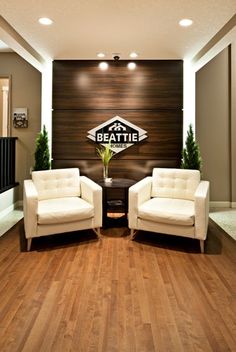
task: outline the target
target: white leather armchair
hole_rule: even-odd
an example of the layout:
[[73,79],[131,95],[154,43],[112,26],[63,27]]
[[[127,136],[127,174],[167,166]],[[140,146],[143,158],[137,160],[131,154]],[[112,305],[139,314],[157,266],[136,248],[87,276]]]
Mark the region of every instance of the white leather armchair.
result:
[[102,188],[90,179],[84,176],[80,176],[79,169],[75,168],[68,169],[58,169],[43,171],[36,171],[32,172],[32,180],[24,180],[23,206],[24,210],[24,220],[25,234],[27,241],[27,250],[30,250],[32,238],[37,237],[73,231],[88,229],[93,229],[99,238],[100,236],[100,228],[102,225]]
[[152,176],[147,177],[130,187],[129,192],[129,227],[131,230],[131,240],[135,237],[137,230],[141,230],[193,238],[200,240],[201,253],[204,253],[204,241],[207,236],[209,209],[209,181],[200,181],[200,172],[197,170],[154,168]]

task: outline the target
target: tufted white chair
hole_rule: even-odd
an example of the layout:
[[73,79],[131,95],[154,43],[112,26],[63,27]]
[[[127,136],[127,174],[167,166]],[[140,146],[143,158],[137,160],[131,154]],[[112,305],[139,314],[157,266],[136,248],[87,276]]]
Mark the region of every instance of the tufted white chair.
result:
[[24,213],[24,221],[25,233],[27,240],[27,249],[30,250],[32,238],[48,235],[87,229],[93,229],[99,238],[100,234],[100,228],[102,225],[102,188],[94,182],[88,178],[80,175],[78,167],[68,169],[58,169],[43,171],[36,171],[32,172],[32,180],[24,180],[24,187],[23,201]]
[[200,181],[200,172],[197,170],[154,168],[152,176],[145,178],[129,188],[129,227],[131,230],[131,240],[136,236],[136,230],[142,230],[194,238],[200,240],[201,253],[204,253],[204,241],[207,235],[209,211],[209,181]]

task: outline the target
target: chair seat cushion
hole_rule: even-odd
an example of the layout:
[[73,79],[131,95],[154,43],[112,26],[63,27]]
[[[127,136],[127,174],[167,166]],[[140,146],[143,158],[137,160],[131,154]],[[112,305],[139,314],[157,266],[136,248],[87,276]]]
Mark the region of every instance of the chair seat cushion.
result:
[[78,197],[67,197],[65,198],[58,198],[43,200],[39,201],[38,206],[38,214],[37,212],[38,220],[38,224],[52,224],[65,223],[69,222],[78,221],[90,218],[94,216],[94,210],[93,206],[84,200]]
[[166,198],[152,198],[141,205],[138,209],[138,217],[142,219],[169,224],[189,226],[194,225],[194,202],[189,200],[178,199]]

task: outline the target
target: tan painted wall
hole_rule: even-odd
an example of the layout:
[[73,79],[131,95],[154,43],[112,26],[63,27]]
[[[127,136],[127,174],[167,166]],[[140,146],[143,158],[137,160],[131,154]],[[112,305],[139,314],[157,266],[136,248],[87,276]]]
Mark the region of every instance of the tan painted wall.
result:
[[2,88],[6,86],[8,86],[8,79],[4,79],[0,77],[0,136],[2,136],[2,131],[3,119],[2,121],[3,117],[3,95]]
[[203,178],[210,181],[211,197],[211,201],[230,202],[231,197],[230,172],[230,139],[229,96],[230,91],[229,88],[229,49],[226,48],[196,73],[196,137],[199,143],[203,161]]
[[235,208],[236,206],[236,41],[234,41],[231,46],[231,148],[231,170],[232,190],[232,201]]
[[35,137],[40,130],[41,122],[41,73],[38,71],[23,59],[15,53],[0,53],[0,75],[11,75],[12,82],[11,91],[11,108],[19,108],[26,107],[28,108],[29,128],[21,129],[11,128],[11,135],[18,137],[16,149],[16,181],[20,182],[19,195],[19,199],[22,200],[22,185],[24,179],[30,178],[30,169],[34,164]]

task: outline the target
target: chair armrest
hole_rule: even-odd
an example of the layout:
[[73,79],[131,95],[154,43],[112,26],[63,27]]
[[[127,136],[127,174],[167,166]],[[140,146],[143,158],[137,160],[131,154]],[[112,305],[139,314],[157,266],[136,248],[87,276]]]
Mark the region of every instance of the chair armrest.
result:
[[128,215],[129,221],[129,228],[132,229],[137,229],[138,207],[143,203],[151,198],[152,180],[152,176],[147,176],[149,177],[146,177],[129,188],[129,217]]
[[24,220],[25,234],[26,238],[31,238],[36,236],[37,228],[37,222],[38,200],[38,193],[36,188],[32,180],[26,180],[24,181],[23,194],[23,200]]
[[94,223],[95,223],[94,227],[101,227],[102,225],[102,187],[87,177],[85,176],[81,176],[80,178],[81,190],[81,198],[83,199],[92,205],[93,205],[94,209]]
[[205,240],[207,235],[208,224],[209,216],[209,182],[207,181],[201,181],[196,191],[194,196],[195,212],[195,237],[198,239]]

